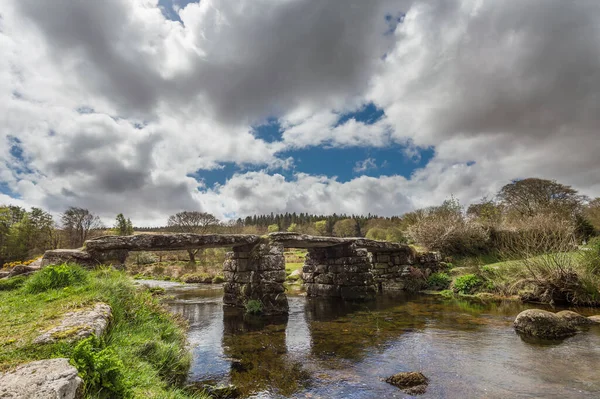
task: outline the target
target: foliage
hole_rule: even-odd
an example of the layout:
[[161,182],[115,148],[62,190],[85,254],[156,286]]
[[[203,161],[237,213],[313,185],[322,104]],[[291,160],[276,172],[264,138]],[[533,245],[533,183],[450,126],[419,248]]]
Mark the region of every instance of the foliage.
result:
[[149,252],[138,252],[136,255],[136,263],[139,265],[146,265],[155,263],[159,260],[156,256]]
[[314,224],[315,229],[317,234],[323,236],[327,234],[327,220],[319,220],[321,221],[316,221]]
[[528,178],[521,180],[516,180],[500,189],[498,197],[501,202],[506,208],[508,212],[513,212],[519,216],[533,216],[540,213],[560,213],[566,215],[571,215],[582,203],[583,197],[578,194],[577,191],[568,186],[558,183],[553,180],[548,180],[536,178]]
[[379,240],[393,242],[406,243],[408,242],[407,238],[403,232],[399,228],[395,227],[385,228],[374,227],[367,230],[366,238],[375,240]]
[[482,286],[484,282],[480,277],[474,274],[467,274],[457,278],[453,284],[453,291],[460,294],[468,295],[476,293]]
[[262,314],[263,310],[263,304],[260,300],[256,300],[252,299],[253,300],[248,300],[245,305],[245,310],[247,314],[253,314],[255,315]]
[[68,238],[70,247],[78,247],[82,246],[89,236],[91,231],[102,228],[102,224],[100,218],[86,209],[75,207],[70,207],[61,215],[62,226]]
[[0,279],[0,291],[8,291],[15,290],[23,286],[26,281],[28,277],[26,276],[16,276],[6,279]]
[[583,215],[588,222],[593,226],[596,234],[600,234],[600,197],[599,197],[592,200],[584,207],[583,211]]
[[471,221],[465,219],[462,213],[462,209],[459,203],[455,198],[445,201],[440,207],[433,207],[422,213],[418,220],[409,229],[409,234],[416,244],[432,250],[439,251],[446,255],[462,255],[477,254],[483,252],[487,249],[489,238],[488,230],[479,223]]
[[451,284],[452,280],[448,274],[441,272],[431,274],[428,278],[427,281],[428,288],[436,290],[444,290],[448,288]]
[[122,236],[133,235],[134,231],[132,223],[130,219],[129,218],[125,219],[124,215],[121,213],[119,213],[116,218],[115,230],[117,235]]
[[48,266],[36,273],[27,280],[24,288],[27,293],[38,293],[50,290],[85,284],[88,276],[84,269],[77,265],[69,264],[63,264],[61,265],[56,265]]
[[224,282],[224,276],[220,275],[216,275],[212,280],[212,283],[215,284],[219,284]]
[[355,237],[359,234],[357,230],[359,230],[357,224],[357,220],[348,218],[350,219],[344,219],[337,221],[334,225],[333,230],[333,234],[338,237]]
[[269,233],[278,232],[279,230],[279,226],[276,224],[272,224],[268,226],[267,230]]
[[298,230],[298,225],[295,223],[291,223],[287,229],[287,232],[297,232]]
[[131,397],[131,392],[125,383],[122,371],[124,365],[112,348],[106,348],[103,342],[94,336],[91,336],[79,342],[75,347],[71,356],[71,362],[77,369],[84,382],[84,392],[92,393],[99,398],[111,398],[115,397],[124,398]]

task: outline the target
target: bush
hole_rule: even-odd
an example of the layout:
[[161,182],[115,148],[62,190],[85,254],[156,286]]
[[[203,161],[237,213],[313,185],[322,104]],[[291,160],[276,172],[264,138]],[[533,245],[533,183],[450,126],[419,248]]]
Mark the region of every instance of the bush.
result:
[[155,263],[158,261],[158,257],[148,252],[140,252],[136,254],[136,263],[139,265],[146,265]]
[[76,345],[71,356],[71,364],[76,367],[80,375],[84,382],[84,389],[86,393],[92,393],[99,398],[112,398],[116,397],[123,398],[131,397],[128,387],[124,384],[123,369],[123,364],[116,353],[110,348],[104,348],[103,342],[94,336],[92,336],[81,341]]
[[217,275],[212,279],[212,283],[215,284],[219,284],[224,282],[225,281],[223,276],[219,275]]
[[481,288],[484,282],[480,277],[474,274],[467,274],[457,278],[454,282],[453,287],[453,291],[460,294],[469,295],[476,293],[479,288]]
[[77,265],[67,264],[60,265],[47,266],[31,276],[24,286],[27,293],[38,293],[47,291],[51,289],[56,289],[79,285],[86,283],[88,279],[88,275],[84,269]]
[[452,280],[448,274],[441,272],[430,275],[427,281],[428,288],[435,290],[443,290],[447,289],[450,285]]
[[261,314],[263,311],[263,305],[261,301],[259,300],[248,300],[245,306],[245,309],[247,314]]

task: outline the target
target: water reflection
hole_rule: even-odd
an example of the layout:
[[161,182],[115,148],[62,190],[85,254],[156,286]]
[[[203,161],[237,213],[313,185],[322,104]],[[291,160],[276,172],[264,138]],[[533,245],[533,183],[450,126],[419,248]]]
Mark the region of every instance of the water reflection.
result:
[[512,330],[512,320],[525,307],[517,302],[489,303],[424,296],[399,295],[379,297],[376,301],[360,304],[315,298],[289,297],[290,311],[288,317],[270,318],[248,317],[236,309],[223,308],[221,299],[222,291],[166,288],[176,298],[170,302],[171,309],[187,318],[191,326],[189,336],[194,358],[189,380],[238,385],[244,397],[261,398],[401,398],[407,396],[379,379],[400,371],[420,370],[430,378],[431,384],[423,398],[528,398],[533,397],[556,398],[600,398],[600,328],[593,328],[555,345],[549,346],[537,341],[532,343],[522,341]]

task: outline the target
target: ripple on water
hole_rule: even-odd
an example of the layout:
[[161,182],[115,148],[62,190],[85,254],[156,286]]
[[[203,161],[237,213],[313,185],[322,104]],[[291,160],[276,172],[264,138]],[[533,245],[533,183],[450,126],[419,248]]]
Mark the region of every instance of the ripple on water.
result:
[[380,379],[401,371],[421,371],[430,378],[430,386],[423,398],[600,398],[600,328],[596,327],[568,339],[557,345],[532,344],[523,341],[513,332],[512,323],[516,314],[527,307],[517,303],[487,304],[428,296],[393,295],[381,297],[370,303],[355,304],[332,300],[289,296],[290,312],[287,317],[269,318],[249,317],[234,309],[223,308],[220,290],[186,289],[173,286],[164,289],[176,298],[169,303],[172,310],[190,320],[189,340],[193,350],[193,363],[189,380],[233,383],[240,388],[245,397],[260,398],[402,398],[408,396]]

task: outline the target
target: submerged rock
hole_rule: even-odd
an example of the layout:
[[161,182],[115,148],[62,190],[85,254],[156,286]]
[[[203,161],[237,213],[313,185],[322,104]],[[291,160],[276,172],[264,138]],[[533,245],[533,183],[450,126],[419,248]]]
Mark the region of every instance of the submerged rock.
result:
[[4,374],[0,374],[0,398],[13,399],[29,398],[44,399],[73,399],[82,397],[82,381],[78,374],[77,369],[69,364],[69,360],[64,358],[57,358],[28,363],[19,367],[15,370]]
[[514,328],[518,333],[544,339],[558,339],[573,335],[577,332],[577,329],[569,323],[566,319],[548,311],[537,309],[529,309],[519,313],[514,322]]
[[573,311],[565,310],[555,314],[563,319],[572,327],[582,326],[594,324],[594,321]]
[[386,382],[397,387],[401,389],[405,392],[410,395],[416,395],[425,393],[429,380],[422,373],[418,372],[402,372],[391,376],[385,379],[385,383]]
[[60,324],[56,327],[52,328],[36,338],[32,343],[41,344],[52,343],[61,340],[72,342],[87,338],[93,334],[98,337],[102,336],[106,329],[110,320],[111,314],[111,309],[109,305],[102,303],[98,303],[92,309],[88,309],[76,311],[65,314]]

